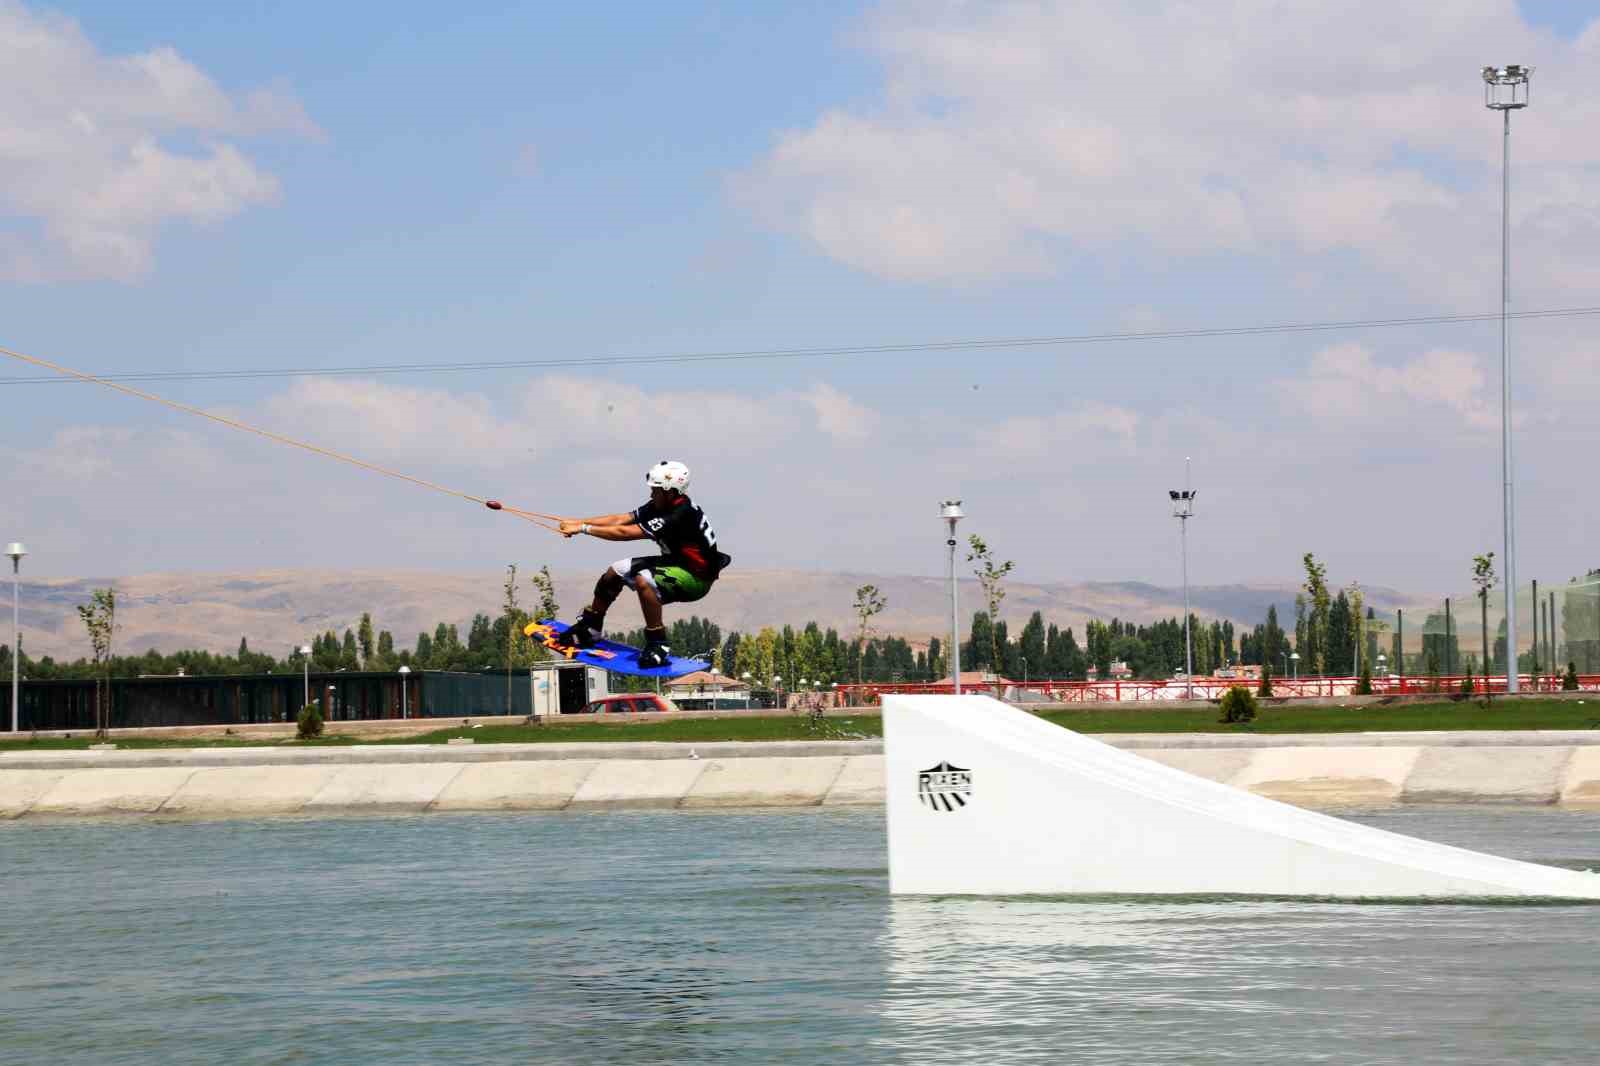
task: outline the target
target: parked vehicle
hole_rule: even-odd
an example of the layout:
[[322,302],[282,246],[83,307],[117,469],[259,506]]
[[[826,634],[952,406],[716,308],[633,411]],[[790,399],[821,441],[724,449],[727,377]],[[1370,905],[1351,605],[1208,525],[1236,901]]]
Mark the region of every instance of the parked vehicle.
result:
[[591,701],[584,707],[583,713],[636,713],[669,712],[679,710],[672,700],[654,693],[628,693],[612,695]]

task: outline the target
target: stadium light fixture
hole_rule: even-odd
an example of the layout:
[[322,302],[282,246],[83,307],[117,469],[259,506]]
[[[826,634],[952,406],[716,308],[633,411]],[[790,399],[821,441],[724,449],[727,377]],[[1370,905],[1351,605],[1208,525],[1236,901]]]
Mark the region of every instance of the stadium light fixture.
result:
[[940,518],[948,524],[947,544],[949,552],[949,571],[951,610],[951,637],[948,654],[954,695],[961,695],[959,634],[958,589],[955,566],[956,545],[956,524],[965,516],[959,499],[942,501]]
[[302,645],[298,650],[303,658],[303,682],[304,686],[303,697],[303,706],[310,706],[309,689],[309,665],[312,649],[310,645]]
[[1193,700],[1192,673],[1192,640],[1190,630],[1190,615],[1187,568],[1186,529],[1187,520],[1193,515],[1193,503],[1196,493],[1190,487],[1190,457],[1185,457],[1186,470],[1185,489],[1168,491],[1173,504],[1173,516],[1179,519],[1184,597],[1184,626],[1186,699]]
[[19,582],[20,560],[29,553],[21,542],[9,543],[6,553],[13,561],[13,624],[14,638],[12,647],[13,669],[11,700],[11,730],[14,734],[19,731],[19,677],[20,663]]
[[1513,451],[1511,428],[1511,385],[1509,351],[1510,268],[1509,263],[1510,159],[1510,112],[1528,106],[1532,68],[1514,64],[1499,68],[1487,66],[1481,69],[1485,87],[1485,107],[1502,112],[1503,119],[1502,212],[1502,309],[1501,318],[1503,527],[1507,632],[1507,693],[1519,691],[1518,650],[1516,619],[1515,512]]

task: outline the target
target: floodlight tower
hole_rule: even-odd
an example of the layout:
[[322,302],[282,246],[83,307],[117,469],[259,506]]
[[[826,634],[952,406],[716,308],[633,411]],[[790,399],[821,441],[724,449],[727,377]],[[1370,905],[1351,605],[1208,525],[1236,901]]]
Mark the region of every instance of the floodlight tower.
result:
[[11,694],[11,732],[16,733],[19,729],[19,680],[20,658],[19,587],[20,560],[28,554],[24,545],[19,542],[9,544],[6,553],[13,562],[13,639],[12,654],[13,664]]
[[1179,519],[1184,593],[1184,626],[1186,699],[1193,700],[1192,675],[1192,642],[1190,630],[1190,615],[1187,573],[1186,522],[1193,514],[1193,502],[1197,492],[1190,487],[1190,458],[1186,457],[1185,489],[1168,491],[1173,507],[1173,516]]
[[949,658],[954,695],[961,695],[959,639],[958,590],[955,566],[956,546],[956,525],[964,516],[960,500],[946,500],[941,503],[941,518],[948,524],[949,571],[952,625]]
[[1501,316],[1503,523],[1505,566],[1507,635],[1507,693],[1519,691],[1516,615],[1516,594],[1513,451],[1511,429],[1511,387],[1508,334],[1510,297],[1509,288],[1510,127],[1511,111],[1529,106],[1529,81],[1533,68],[1519,65],[1481,68],[1485,86],[1485,107],[1503,114],[1502,258],[1502,312]]

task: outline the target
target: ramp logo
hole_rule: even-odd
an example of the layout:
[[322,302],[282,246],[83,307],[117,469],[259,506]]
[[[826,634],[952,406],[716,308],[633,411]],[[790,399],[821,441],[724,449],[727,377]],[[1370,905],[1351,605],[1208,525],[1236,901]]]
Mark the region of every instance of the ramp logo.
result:
[[972,771],[954,766],[946,760],[935,766],[918,773],[918,798],[925,805],[937,811],[950,811],[966,806],[972,793]]

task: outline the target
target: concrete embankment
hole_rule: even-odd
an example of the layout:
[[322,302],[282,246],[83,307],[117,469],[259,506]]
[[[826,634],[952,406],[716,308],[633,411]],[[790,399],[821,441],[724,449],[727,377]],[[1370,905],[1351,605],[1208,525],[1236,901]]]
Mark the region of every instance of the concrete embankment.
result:
[[[340,812],[831,806],[882,804],[884,797],[882,747],[879,741],[679,744],[643,743],[424,745],[291,749],[269,747],[0,753],[0,817],[130,814],[199,817]],[[1412,803],[1481,803],[1600,808],[1600,735],[1589,732],[1433,733],[1250,737],[1210,735],[1110,737],[1107,741],[1173,767],[1294,804],[1313,807],[1376,806]]]

